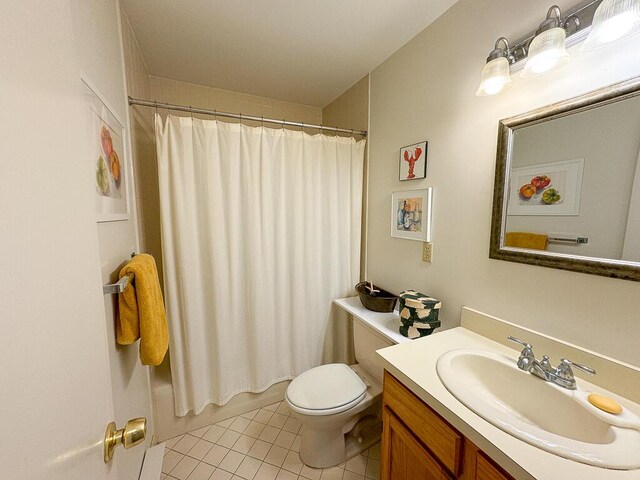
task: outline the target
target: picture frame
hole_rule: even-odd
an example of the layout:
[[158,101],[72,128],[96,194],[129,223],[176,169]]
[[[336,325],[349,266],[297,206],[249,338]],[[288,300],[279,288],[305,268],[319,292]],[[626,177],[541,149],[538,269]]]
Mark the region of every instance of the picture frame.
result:
[[584,158],[535,165],[523,167],[512,168],[510,174],[509,195],[507,216],[575,216],[579,215],[583,173],[584,167]]
[[97,223],[105,222],[129,220],[131,216],[131,179],[127,140],[125,133],[124,123],[108,104],[88,78],[82,75],[82,95],[86,108],[87,155],[90,163],[92,174],[90,178],[95,194],[94,199],[96,218]]
[[431,242],[431,234],[432,202],[433,190],[431,186],[427,188],[410,190],[396,191],[392,192],[391,199],[391,237],[427,242]]
[[423,141],[400,148],[399,165],[399,180],[401,181],[421,179],[427,177],[426,176],[428,141]]

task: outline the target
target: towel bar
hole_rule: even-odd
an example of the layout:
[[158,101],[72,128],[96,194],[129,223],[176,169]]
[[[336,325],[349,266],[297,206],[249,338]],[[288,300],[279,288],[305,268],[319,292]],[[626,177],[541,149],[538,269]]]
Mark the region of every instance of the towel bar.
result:
[[107,295],[108,294],[116,294],[124,292],[131,279],[130,275],[122,277],[118,282],[112,284],[108,284],[103,286],[103,294]]
[[548,240],[551,242],[575,243],[580,244],[587,244],[589,241],[588,237],[581,236],[575,235],[550,234],[549,234]]

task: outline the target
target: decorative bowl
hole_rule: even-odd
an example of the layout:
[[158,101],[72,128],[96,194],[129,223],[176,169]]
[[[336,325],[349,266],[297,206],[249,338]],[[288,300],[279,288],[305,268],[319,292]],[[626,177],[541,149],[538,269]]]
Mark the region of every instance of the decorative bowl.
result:
[[372,285],[367,282],[359,282],[355,288],[358,293],[361,302],[364,307],[371,311],[387,313],[393,312],[398,298],[397,296],[373,284],[373,289],[379,291],[372,293],[367,286]]

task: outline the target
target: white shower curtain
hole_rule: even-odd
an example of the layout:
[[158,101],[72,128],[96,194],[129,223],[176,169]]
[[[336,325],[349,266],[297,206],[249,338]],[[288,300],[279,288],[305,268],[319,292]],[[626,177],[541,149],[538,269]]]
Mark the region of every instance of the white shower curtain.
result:
[[209,403],[223,404],[240,392],[261,392],[275,383],[291,378],[322,362],[325,338],[331,327],[329,320],[332,299],[350,294],[359,277],[364,141],[281,129],[257,128],[237,124],[169,116],[165,122],[156,114],[156,124],[166,305],[170,329],[171,368],[177,416],[201,412]]

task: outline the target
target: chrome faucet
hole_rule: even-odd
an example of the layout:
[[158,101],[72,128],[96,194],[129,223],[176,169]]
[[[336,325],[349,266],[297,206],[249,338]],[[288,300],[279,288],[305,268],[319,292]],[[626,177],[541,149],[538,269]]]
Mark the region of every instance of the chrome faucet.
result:
[[510,335],[507,338],[512,341],[521,344],[523,348],[517,362],[518,368],[528,372],[544,380],[568,389],[576,389],[576,383],[572,368],[573,366],[590,374],[596,374],[595,370],[589,367],[571,361],[563,357],[557,368],[552,367],[548,355],[543,355],[541,361],[536,360],[533,350],[531,345]]
[[562,358],[560,363],[556,369],[553,382],[561,386],[570,389],[576,389],[576,383],[571,366],[575,367],[589,374],[596,374],[595,370],[587,366],[573,362],[565,358]]

